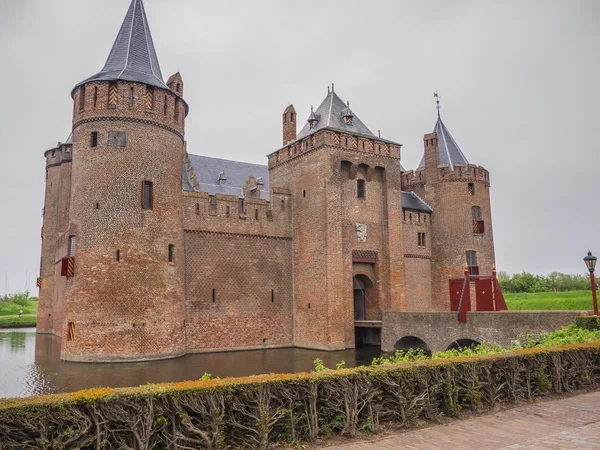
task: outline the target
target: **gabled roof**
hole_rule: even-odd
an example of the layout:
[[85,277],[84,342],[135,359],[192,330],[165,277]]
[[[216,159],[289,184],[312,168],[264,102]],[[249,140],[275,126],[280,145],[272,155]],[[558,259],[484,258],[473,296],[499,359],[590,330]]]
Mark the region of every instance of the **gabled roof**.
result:
[[402,191],[402,208],[407,209],[420,211],[427,212],[433,212],[433,209],[425,202],[414,192],[408,192]]
[[[256,178],[262,177],[264,183],[260,192],[260,198],[266,200],[270,200],[269,174],[268,167],[264,165],[255,164],[197,155],[189,154],[189,160],[197,180],[199,192],[204,192],[213,195],[217,194],[230,195],[234,195],[240,198],[244,197],[243,189],[250,175]],[[183,174],[183,190],[192,191],[193,189],[188,179],[187,173],[184,167]],[[219,183],[219,178],[222,172],[227,180],[222,184]]]
[[317,131],[327,128],[340,130],[371,137],[376,137],[359,118],[355,114],[352,119],[352,125],[348,125],[344,119],[345,110],[350,108],[341,99],[332,89],[314,113],[318,120],[315,125],[311,130],[308,121],[297,136],[297,139],[301,139]]
[[[438,140],[439,158],[440,164],[447,164],[451,170],[454,170],[454,164],[462,164],[468,167],[469,163],[466,157],[462,152],[454,139],[449,132],[439,116],[434,131],[437,134]],[[424,168],[425,166],[424,154],[418,168]]]
[[168,89],[164,81],[150,31],[144,7],[142,0],[132,0],[131,4],[102,71],[78,84],[75,88],[90,81],[106,81],[123,80],[142,83],[164,89]]

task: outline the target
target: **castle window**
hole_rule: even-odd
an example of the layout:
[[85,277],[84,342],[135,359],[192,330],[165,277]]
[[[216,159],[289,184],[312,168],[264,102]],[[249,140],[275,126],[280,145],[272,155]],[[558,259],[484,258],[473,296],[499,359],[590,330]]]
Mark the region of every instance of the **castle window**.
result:
[[76,237],[75,235],[71,235],[70,237],[69,235],[68,248],[68,256],[70,257],[74,257],[76,252]]
[[226,208],[226,217],[230,217],[230,208],[228,205]]
[[95,204],[95,208],[98,210],[100,208],[100,204],[98,202]]
[[174,117],[175,121],[178,122],[179,120],[179,98],[176,98],[175,100]]
[[73,322],[68,322],[67,333],[67,341],[74,341],[75,333],[75,326]]
[[181,88],[180,83],[177,83],[177,87],[176,88],[177,92],[181,92]]
[[215,303],[216,301],[216,290],[214,287],[212,290],[212,303]]
[[468,193],[471,195],[475,195],[475,187],[474,183],[468,183]]
[[244,200],[245,199],[241,198],[239,200],[239,213],[242,214],[244,213]]
[[129,106],[132,107],[134,106],[134,89],[132,86],[130,89],[129,104]]
[[196,203],[195,208],[195,212],[198,216],[200,213],[200,207],[199,203]]
[[477,234],[481,234],[484,233],[484,222],[481,218],[481,210],[479,206],[473,206],[472,209],[472,219],[473,233]]
[[283,198],[281,201],[281,208],[282,210],[285,209],[285,201]]
[[274,289],[271,289],[271,302],[274,303],[275,298],[275,294]]
[[82,85],[79,90],[79,112],[83,112],[85,108],[85,103],[86,89],[85,85]]
[[303,197],[306,198],[306,190],[303,190]]
[[357,181],[357,198],[364,199],[365,197],[365,180],[361,179],[360,179],[358,180]]
[[149,181],[144,181],[142,184],[142,208],[150,210],[153,206],[153,183]]
[[120,260],[120,251],[118,248],[116,251],[116,261],[119,262]]
[[259,220],[259,210],[257,209],[255,209],[255,220]]
[[109,106],[113,106],[113,107],[117,105],[118,97],[118,88],[117,83],[118,82],[114,81],[109,83],[108,98],[108,102]]
[[96,108],[97,104],[97,102],[98,90],[97,85],[94,89],[93,103],[93,107]]
[[217,206],[216,199],[215,195],[209,195],[209,203],[210,207],[212,210],[216,209]]
[[475,251],[467,251],[466,254],[466,258],[468,269],[470,275],[479,275],[479,269],[477,263],[477,255]]
[[174,262],[174,246],[173,244],[169,244],[168,247],[168,262],[170,262],[170,263]]
[[419,232],[418,235],[418,247],[426,248],[426,242],[425,233],[423,232]]
[[163,108],[163,112],[165,116],[167,115],[168,105],[168,97],[169,96],[165,95]]
[[98,143],[98,132],[91,132],[90,139],[90,146],[93,148],[97,147]]
[[294,112],[290,113],[290,118],[293,123],[294,119],[294,113],[292,113]]
[[412,213],[410,213],[409,216],[409,221],[412,225]]
[[152,87],[146,85],[145,104],[146,110],[152,110],[154,105],[154,91]]

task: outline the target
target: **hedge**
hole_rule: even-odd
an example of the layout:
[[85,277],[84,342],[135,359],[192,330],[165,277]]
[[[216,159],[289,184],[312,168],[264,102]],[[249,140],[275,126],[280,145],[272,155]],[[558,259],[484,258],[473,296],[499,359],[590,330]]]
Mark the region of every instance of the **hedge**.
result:
[[123,389],[100,388],[75,393],[0,400],[0,449],[110,449],[117,448],[140,449],[181,449],[266,448],[273,444],[312,441],[333,434],[353,436],[359,431],[377,432],[385,422],[408,427],[423,419],[436,419],[443,415],[456,416],[464,409],[473,410],[483,407],[577,389],[600,382],[600,343],[529,349],[494,355],[431,360],[297,374],[271,375],[162,384]]

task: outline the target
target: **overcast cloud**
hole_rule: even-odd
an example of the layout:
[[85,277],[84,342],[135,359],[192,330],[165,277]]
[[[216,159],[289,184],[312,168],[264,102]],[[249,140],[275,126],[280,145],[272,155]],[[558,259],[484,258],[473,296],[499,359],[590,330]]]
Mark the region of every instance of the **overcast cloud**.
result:
[[[372,131],[380,129],[383,137],[403,143],[402,165],[414,169],[422,156],[422,135],[433,130],[436,114],[432,91],[440,90],[443,120],[469,160],[487,168],[491,173],[493,225],[498,269],[510,272],[584,272],[583,257],[589,248],[600,255],[598,185],[598,82],[600,78],[600,1],[592,1],[336,1],[255,1],[145,0],[146,8],[164,78],[180,70],[185,82],[185,96],[191,108],[187,121],[188,152],[265,164],[267,155],[281,145],[281,112],[291,102],[302,120],[325,98],[328,83],[335,82],[337,92]],[[44,151],[65,140],[70,132],[72,105],[70,92],[75,84],[101,70],[128,7],[130,0],[0,0],[0,136],[2,143],[0,170],[0,293],[34,286],[39,267],[41,215],[44,191]]]

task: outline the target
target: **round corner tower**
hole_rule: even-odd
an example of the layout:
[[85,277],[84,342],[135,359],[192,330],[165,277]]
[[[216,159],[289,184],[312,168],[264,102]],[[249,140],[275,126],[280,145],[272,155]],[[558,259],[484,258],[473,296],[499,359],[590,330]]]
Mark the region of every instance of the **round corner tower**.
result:
[[184,146],[184,128],[188,107],[183,98],[183,83],[179,74],[172,76],[168,85],[164,83],[141,0],[133,0],[103,70],[75,87],[72,93],[74,102],[73,123],[73,154],[69,229],[64,242],[64,255],[70,258],[67,279],[65,316],[62,325],[62,359],[74,361],[94,361],[145,360],[173,357],[185,354],[185,334],[183,228],[181,207],[182,165]]
[[403,174],[403,184],[407,190],[414,191],[432,206],[432,263],[431,267],[432,281],[432,306],[439,311],[450,311],[449,279],[464,278],[464,271],[468,270],[471,275],[491,275],[495,262],[495,256],[492,229],[489,172],[483,167],[470,164],[438,115],[438,119],[433,133],[424,135],[424,156],[416,171]]

